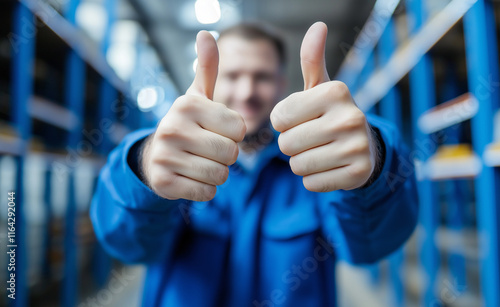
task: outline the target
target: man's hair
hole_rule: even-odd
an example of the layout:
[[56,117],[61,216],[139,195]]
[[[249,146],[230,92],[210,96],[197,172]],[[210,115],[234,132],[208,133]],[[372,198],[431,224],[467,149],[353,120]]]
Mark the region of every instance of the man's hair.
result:
[[235,36],[243,38],[249,40],[257,40],[261,39],[270,42],[277,52],[280,66],[284,68],[286,61],[286,52],[285,43],[283,38],[281,34],[274,28],[269,25],[264,25],[259,23],[251,22],[244,22],[230,27],[223,30],[220,33],[218,40],[228,36]]

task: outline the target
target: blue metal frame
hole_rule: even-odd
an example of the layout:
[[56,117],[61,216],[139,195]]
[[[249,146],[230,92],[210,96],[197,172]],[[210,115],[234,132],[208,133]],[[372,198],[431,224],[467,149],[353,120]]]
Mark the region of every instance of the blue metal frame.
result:
[[[389,278],[393,294],[393,306],[404,306],[404,287],[401,274],[402,264],[403,266],[404,256],[402,248],[395,252],[388,258],[389,262]],[[379,109],[381,116],[389,120],[395,124],[399,131],[403,131],[402,122],[401,100],[399,91],[397,87],[393,87],[380,102]],[[378,64],[380,66],[384,66],[390,58],[397,46],[393,19],[391,18],[388,22],[385,30],[382,34],[377,48]]]
[[352,84],[350,85],[349,86],[350,91],[355,92],[360,86],[361,85],[365,83],[375,70],[375,54],[373,51],[366,55],[366,61],[365,65],[355,80],[352,80]]
[[[467,288],[466,267],[466,260],[463,252],[465,249],[463,237],[463,230],[465,222],[465,209],[470,202],[470,193],[467,184],[468,179],[449,179],[440,186],[443,188],[446,202],[446,225],[453,238],[453,245],[451,250],[447,254],[449,270],[457,293],[460,294]],[[446,77],[445,82],[440,90],[439,97],[439,101],[448,101],[463,94],[463,88],[461,88],[457,79],[457,74],[456,67],[451,63],[447,63]],[[463,142],[462,136],[463,124],[459,123],[443,130],[445,138],[443,144],[459,144]]]
[[[439,206],[436,188],[434,183],[427,179],[418,182],[418,190],[420,201],[420,221],[423,227],[423,235],[420,239],[421,243],[421,255],[422,263],[427,283],[424,288],[423,306],[431,306],[439,305],[436,294],[436,286],[435,282],[439,268],[439,254],[434,239],[439,217]],[[435,86],[432,62],[430,56],[426,53],[410,73],[410,82],[412,117],[412,122],[417,123],[420,116],[426,111],[435,105]],[[415,33],[424,24],[426,17],[425,2],[421,0],[406,0],[409,26],[409,33]],[[414,125],[413,135],[415,140],[429,144],[435,144],[430,136],[424,134]],[[425,162],[433,153],[435,149],[431,147],[419,148],[417,157],[421,159]]]
[[[116,122],[116,117],[112,109],[112,105],[118,98],[118,91],[103,77],[100,84],[98,118],[101,121],[109,121]],[[112,263],[110,256],[106,253],[100,243],[96,241],[93,257],[93,275],[96,282],[99,287],[104,286],[110,274]],[[105,0],[104,5],[108,17],[103,39],[101,43],[101,51],[105,57],[109,47],[112,26],[116,19],[116,0]],[[97,144],[97,151],[101,154],[107,154],[113,147],[108,131],[101,131],[101,123],[95,123],[102,135],[102,140],[100,144]]]
[[447,226],[452,235],[456,236],[457,240],[453,240],[453,246],[452,250],[448,252],[448,264],[451,275],[453,278],[457,293],[462,293],[467,287],[465,255],[460,251],[464,250],[463,234],[464,222],[464,208],[467,203],[467,188],[465,180],[448,180],[445,184],[445,190],[447,202],[447,217],[446,215]]
[[51,234],[52,216],[51,218],[52,208],[52,198],[51,187],[52,171],[50,163],[46,163],[46,168],[44,180],[45,181],[44,194],[44,199],[43,197],[45,216],[46,216],[44,228],[43,241],[43,252],[41,262],[42,272],[41,274],[43,279],[50,280],[51,276],[50,256],[50,252],[52,245]]
[[[400,94],[397,87],[393,87],[380,102],[380,114],[395,124],[399,131],[402,131],[402,115]],[[378,54],[379,66],[383,66],[387,63],[397,46],[393,19],[389,20],[385,30],[380,39],[378,47]]]
[[[475,95],[479,102],[479,111],[471,121],[473,140],[473,149],[482,157],[486,145],[492,142],[493,121],[492,117],[493,111],[499,108],[499,83],[497,40],[495,32],[494,14],[491,1],[478,0],[464,17],[464,28],[468,74],[469,90]],[[479,237],[480,273],[481,288],[483,296],[483,305],[488,307],[500,306],[500,258],[499,251],[500,241],[499,237],[500,233],[499,210],[500,177],[498,169],[483,166],[483,171],[476,177],[476,202],[478,233]]]
[[12,116],[19,138],[22,142],[20,155],[16,157],[16,181],[15,185],[16,199],[16,239],[17,243],[16,254],[16,300],[9,299],[9,306],[27,306],[29,293],[27,286],[27,267],[25,227],[24,214],[24,198],[23,175],[25,156],[28,142],[31,135],[31,120],[28,112],[29,100],[32,94],[33,88],[33,62],[35,50],[34,17],[30,10],[20,3],[16,3],[13,14],[13,38],[17,41],[12,46],[12,52],[13,58],[11,70],[12,76],[11,88],[12,96]]
[[[388,22],[392,19],[392,15],[401,0],[390,1],[377,0],[371,13],[353,45],[350,49],[336,76],[334,77],[346,83],[350,89],[357,83],[359,84],[359,78],[364,68],[369,65],[370,57],[373,56],[374,48],[379,38],[385,30]],[[367,25],[372,25],[376,23],[376,30],[371,29],[367,30]],[[341,43],[341,48],[345,47]]]
[[[62,305],[68,307],[76,305],[78,293],[78,266],[76,236],[76,200],[74,170],[69,172],[69,189],[65,220],[64,253],[65,257],[64,266],[64,274],[62,300]],[[68,110],[74,114],[84,115],[86,64],[74,50],[69,50],[66,60],[65,104],[67,105]],[[84,120],[83,117],[68,134],[67,143],[68,149],[73,150],[78,153],[78,146],[82,139],[82,131]],[[81,0],[70,0],[67,4],[65,15],[66,19],[72,24],[75,24],[76,10]]]

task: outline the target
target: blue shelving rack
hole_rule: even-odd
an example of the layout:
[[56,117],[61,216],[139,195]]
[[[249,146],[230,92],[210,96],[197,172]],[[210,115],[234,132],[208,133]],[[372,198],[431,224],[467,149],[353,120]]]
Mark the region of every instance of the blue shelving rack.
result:
[[[428,2],[423,0],[390,1],[378,0],[370,17],[359,35],[363,39],[362,44],[355,42],[336,77],[350,85],[357,103],[366,112],[380,102],[379,114],[393,121],[403,132],[401,97],[397,87],[402,78],[409,75],[410,120],[413,155],[416,159],[420,209],[418,237],[419,261],[424,276],[421,306],[440,306],[450,303],[447,294],[460,295],[462,290],[467,289],[464,267],[468,265],[464,257],[465,252],[450,255],[449,269],[441,268],[441,260],[447,256],[441,254],[435,239],[441,218],[441,203],[438,183],[426,174],[427,163],[439,147],[437,136],[421,130],[418,125],[419,118],[437,104],[436,86],[433,59],[429,51],[458,22],[463,18],[463,23],[469,92],[476,98],[479,104],[479,111],[471,118],[472,147],[477,156],[482,157],[488,144],[493,142],[493,113],[499,109],[498,42],[493,3],[487,0],[452,0],[433,16],[429,16]],[[476,214],[481,301],[482,306],[500,306],[500,271],[499,240],[500,192],[499,167],[491,167],[482,163],[481,170],[474,178],[475,204]],[[448,205],[448,226],[460,236],[464,221],[463,217],[465,201],[456,195],[447,195]],[[404,255],[391,256],[389,260],[390,273],[394,295],[393,306],[404,306],[405,299],[399,273]],[[407,21],[408,37],[403,41],[398,42],[393,27],[395,9],[398,4],[402,7]],[[363,75],[364,68],[369,62],[369,56],[375,49],[377,53],[377,68],[367,77]],[[451,272],[453,280],[446,285],[454,287],[443,292],[438,272],[443,269]],[[456,191],[461,182],[449,178],[445,184],[452,191]],[[377,27],[368,24],[375,21]],[[467,193],[467,189],[462,189],[462,193]],[[452,211],[454,205],[458,211]]]
[[[116,19],[117,0],[105,0],[103,4],[108,17],[104,37],[99,45],[93,41],[76,25],[76,12],[81,0],[67,0],[60,11],[43,1],[29,0],[9,0],[12,5],[12,31],[10,93],[10,121],[0,121],[1,130],[14,131],[14,135],[0,135],[0,159],[6,156],[14,157],[17,171],[14,189],[16,193],[16,237],[18,244],[16,258],[16,300],[8,300],[9,306],[30,306],[30,288],[28,278],[30,266],[27,242],[27,230],[30,226],[25,219],[26,195],[29,189],[26,185],[26,160],[33,155],[42,156],[46,170],[43,176],[43,212],[46,216],[42,237],[43,255],[35,263],[40,263],[42,278],[52,278],[50,249],[56,244],[62,245],[62,280],[59,303],[63,307],[77,306],[79,302],[81,287],[79,283],[82,273],[80,268],[82,249],[79,237],[81,214],[77,206],[79,202],[77,190],[76,164],[72,163],[70,155],[77,153],[76,158],[93,165],[96,177],[107,155],[120,139],[110,130],[102,130],[103,120],[107,126],[113,125],[124,131],[134,130],[143,125],[151,125],[153,116],[137,108],[129,82],[121,79],[106,61],[105,55],[110,45],[111,31]],[[59,101],[37,96],[35,86],[35,60],[38,52],[35,47],[41,31],[51,31],[58,41],[58,45],[66,49],[65,56],[60,59],[62,68],[62,94]],[[51,232],[52,215],[53,177],[61,173],[67,174],[67,191],[60,191],[66,194],[63,223],[63,242],[54,242]],[[110,258],[95,241],[92,251],[93,276],[97,287],[102,287],[107,280],[113,264]],[[66,137],[54,142],[59,147],[32,150],[37,138],[34,134],[35,123],[62,129]],[[94,97],[88,97],[88,86],[89,82],[96,83],[98,89]],[[101,131],[98,141],[89,141],[89,131]],[[126,116],[118,116],[117,111],[126,109]],[[89,108],[95,109],[95,115],[87,115]],[[77,154],[91,150],[91,154]],[[94,101],[91,107],[87,105],[90,100]],[[169,89],[176,89],[169,83]],[[35,105],[38,113],[32,111]],[[65,116],[55,115],[55,111]]]
[[[438,148],[435,140],[419,129],[417,123],[420,116],[438,103],[430,48],[457,22],[463,18],[463,23],[469,91],[479,101],[479,110],[471,120],[472,145],[475,153],[482,157],[487,145],[493,141],[493,113],[499,109],[498,39],[492,0],[453,0],[434,16],[429,16],[424,0],[388,1],[378,0],[369,22],[377,22],[376,33],[371,32],[369,44],[354,44],[355,53],[345,61],[337,78],[349,84],[357,103],[365,111],[379,103],[379,113],[394,122],[399,129],[404,129],[402,118],[404,100],[397,86],[403,76],[409,75],[411,117],[410,122],[414,153],[423,166]],[[128,83],[119,78],[103,57],[109,46],[110,29],[115,19],[116,0],[104,0],[109,22],[101,46],[89,45],[75,25],[75,10],[80,0],[68,0],[63,16],[43,1],[21,0],[15,2],[12,14],[12,33],[19,39],[12,45],[11,94],[11,120],[9,124],[16,132],[14,141],[0,140],[1,155],[14,155],[17,171],[15,184],[17,209],[16,234],[18,242],[25,242],[27,224],[24,218],[25,199],[24,172],[26,159],[31,153],[30,145],[33,135],[33,116],[29,110],[34,91],[33,76],[37,32],[33,17],[38,16],[69,48],[64,60],[65,76],[63,106],[66,113],[76,115],[77,120],[71,125],[61,124],[68,136],[63,145],[75,151],[81,143],[85,102],[85,87],[89,70],[94,70],[100,75],[97,114],[94,125],[102,118],[135,129],[145,119],[136,107],[126,120],[119,119],[108,104],[121,96],[127,106],[134,106]],[[479,250],[481,304],[487,307],[500,306],[500,168],[482,165],[482,170],[474,179],[474,192]],[[439,293],[438,274],[442,257],[434,241],[440,217],[437,183],[419,173],[420,218],[419,245],[419,264],[427,278],[421,300],[423,306],[439,306],[445,303]],[[74,172],[69,168],[68,200],[65,214],[64,243],[65,251],[63,293],[60,299],[63,306],[74,306],[78,301],[78,246],[75,241],[77,216]],[[19,243],[17,251],[17,299],[8,303],[12,306],[28,306],[29,290],[27,276],[28,266],[26,245]],[[388,259],[394,293],[393,306],[403,306],[405,301],[404,291],[405,285],[400,272],[405,260],[404,250],[399,250]],[[398,4],[405,6],[409,36],[405,42],[397,41],[393,15]],[[109,258],[97,247],[94,257],[97,283],[103,286],[111,266]],[[104,134],[102,141],[94,150],[102,160],[114,145],[111,136]],[[51,212],[49,169],[46,175],[45,212]],[[47,250],[50,246],[50,234],[46,229],[44,245]],[[436,145],[422,149],[421,143]],[[45,266],[49,263],[47,256],[43,261]],[[47,158],[47,166],[53,161]]]
[[[483,155],[486,145],[493,141],[493,122],[492,113],[500,107],[499,70],[496,29],[493,12],[492,2],[483,0],[476,2],[464,17],[464,31],[466,47],[469,89],[479,101],[479,111],[471,120],[473,139],[473,148],[479,155]],[[475,180],[476,196],[476,209],[479,239],[480,245],[479,249],[480,261],[480,279],[484,306],[500,306],[500,256],[499,252],[500,244],[500,169],[485,166]]]
[[10,306],[27,306],[28,298],[26,267],[27,260],[26,253],[25,238],[24,201],[23,168],[27,151],[27,143],[31,135],[31,120],[28,113],[28,105],[33,85],[32,79],[33,63],[35,48],[35,37],[27,31],[25,21],[34,19],[33,14],[25,6],[18,4],[14,9],[12,30],[15,37],[20,39],[18,44],[12,44],[13,61],[12,66],[12,100],[13,104],[12,113],[13,124],[18,136],[17,140],[16,173],[16,182],[14,186],[16,194],[16,238],[18,243],[16,257],[16,299],[8,301]]

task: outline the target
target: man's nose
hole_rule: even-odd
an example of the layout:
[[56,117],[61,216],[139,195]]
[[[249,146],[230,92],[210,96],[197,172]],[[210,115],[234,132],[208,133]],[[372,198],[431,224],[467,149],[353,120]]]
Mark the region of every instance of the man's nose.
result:
[[255,82],[251,76],[242,76],[244,77],[240,77],[236,85],[235,91],[235,95],[237,99],[241,101],[245,101],[249,100],[254,96],[255,92]]

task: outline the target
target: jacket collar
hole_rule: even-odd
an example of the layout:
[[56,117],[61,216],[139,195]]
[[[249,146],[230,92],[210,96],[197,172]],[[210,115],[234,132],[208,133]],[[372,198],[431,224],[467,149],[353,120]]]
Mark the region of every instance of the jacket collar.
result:
[[264,147],[258,151],[256,156],[257,162],[255,168],[251,170],[245,167],[245,164],[240,162],[240,156],[234,165],[235,166],[247,172],[252,172],[256,171],[260,172],[263,167],[267,166],[268,163],[275,158],[283,161],[287,163],[289,162],[290,157],[282,153],[280,149],[277,141],[280,133],[272,128],[270,128],[273,134],[272,140]]

